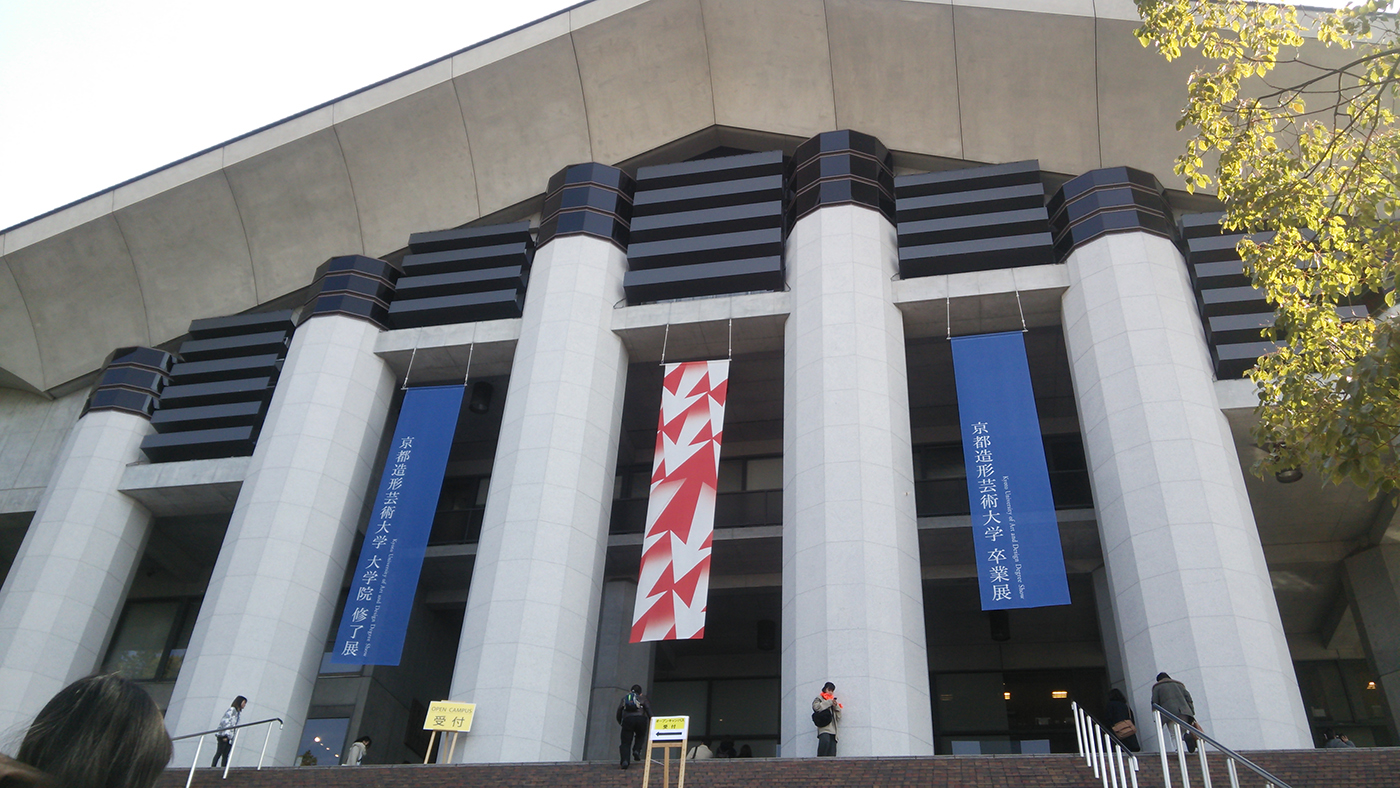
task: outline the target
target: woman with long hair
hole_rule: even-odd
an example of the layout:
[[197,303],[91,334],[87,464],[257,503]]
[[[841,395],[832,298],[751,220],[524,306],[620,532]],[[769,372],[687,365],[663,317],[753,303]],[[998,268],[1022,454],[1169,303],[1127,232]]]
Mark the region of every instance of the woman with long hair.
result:
[[1105,722],[1112,731],[1115,737],[1128,749],[1133,752],[1139,752],[1141,748],[1139,742],[1133,713],[1123,693],[1118,688],[1114,688],[1109,691]]
[[132,682],[116,674],[86,677],[64,688],[43,707],[25,735],[14,759],[44,774],[44,784],[66,788],[150,788],[172,758],[173,748],[160,710],[146,692]]

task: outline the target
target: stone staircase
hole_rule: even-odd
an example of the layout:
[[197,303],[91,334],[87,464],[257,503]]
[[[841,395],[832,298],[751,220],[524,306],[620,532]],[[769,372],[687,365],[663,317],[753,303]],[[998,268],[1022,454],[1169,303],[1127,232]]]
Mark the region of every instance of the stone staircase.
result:
[[[713,760],[687,763],[686,785],[692,788],[942,788],[1095,788],[1102,784],[1076,755],[1006,755],[1002,756],[946,756],[902,758],[770,759]],[[639,788],[644,775],[640,763],[623,772],[614,763],[572,762],[561,763],[323,767],[232,769],[227,781],[220,781],[218,770],[197,770],[192,788]],[[1294,788],[1400,788],[1400,748],[1280,751],[1244,753]],[[1139,787],[1162,786],[1158,755],[1145,752],[1140,758]],[[156,788],[181,788],[189,771],[172,769],[160,779]],[[1217,788],[1230,786],[1222,757],[1212,757],[1212,783]],[[1192,788],[1202,787],[1198,763],[1194,758],[1189,762]],[[1262,779],[1241,769],[1241,786],[1261,786]],[[659,764],[653,766],[651,786],[662,786]],[[1173,760],[1173,788],[1180,786]],[[670,786],[675,786],[674,762]]]

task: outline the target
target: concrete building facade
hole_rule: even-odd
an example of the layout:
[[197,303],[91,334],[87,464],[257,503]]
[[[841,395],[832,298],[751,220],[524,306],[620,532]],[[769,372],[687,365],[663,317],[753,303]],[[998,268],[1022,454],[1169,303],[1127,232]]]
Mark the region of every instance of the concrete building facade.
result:
[[[1393,744],[1400,691],[1400,517],[1355,489],[1251,477],[1253,391],[1241,374],[1262,351],[1270,312],[1245,279],[1210,199],[1186,194],[1170,172],[1187,65],[1168,65],[1136,43],[1132,3],[1067,0],[593,0],[4,231],[0,243],[0,730],[17,730],[64,684],[95,671],[122,670],[151,691],[175,736],[212,728],[235,694],[251,699],[245,719],[282,718],[267,750],[275,764],[330,763],[360,734],[375,738],[370,760],[392,764],[431,756],[421,721],[431,700],[477,702],[474,729],[446,760],[503,762],[617,758],[613,708],[627,685],[645,684],[659,712],[690,715],[695,737],[746,745],[757,755],[814,756],[808,702],[829,679],[842,697],[841,755],[1067,751],[1074,745],[1069,701],[1100,710],[1110,687],[1124,690],[1142,721],[1158,671],[1185,681],[1211,734],[1239,750],[1313,747],[1320,728],[1343,730],[1363,744]],[[979,605],[949,337],[1024,331],[1072,603],[989,615]],[[664,360],[732,360],[705,639],[628,644]],[[467,386],[399,666],[337,665],[330,651],[405,387],[448,382]]]

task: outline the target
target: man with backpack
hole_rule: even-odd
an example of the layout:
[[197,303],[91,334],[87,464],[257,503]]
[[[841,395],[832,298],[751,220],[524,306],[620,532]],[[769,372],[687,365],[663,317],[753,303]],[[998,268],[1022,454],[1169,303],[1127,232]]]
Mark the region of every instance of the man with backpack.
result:
[[821,691],[812,703],[813,714],[812,719],[818,730],[818,740],[817,757],[832,757],[836,756],[837,740],[837,733],[842,707],[834,694],[835,688],[834,683],[827,681]]
[[616,717],[621,726],[620,755],[620,768],[624,770],[628,768],[631,760],[640,760],[643,756],[643,750],[652,714],[649,701],[639,685],[634,684],[621,701],[616,713]]

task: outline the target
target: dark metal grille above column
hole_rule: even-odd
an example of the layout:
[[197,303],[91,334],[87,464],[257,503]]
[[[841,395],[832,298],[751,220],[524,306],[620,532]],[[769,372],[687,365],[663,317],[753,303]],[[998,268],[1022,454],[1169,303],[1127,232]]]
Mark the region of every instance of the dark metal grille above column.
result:
[[887,148],[873,136],[849,130],[839,130],[820,134],[799,145],[792,160],[792,175],[788,186],[792,196],[788,210],[788,229],[803,217],[822,206],[842,204],[857,204],[880,211],[893,223],[895,219],[895,181],[892,168],[892,158]]
[[338,314],[365,320],[382,329],[387,327],[387,319],[390,302],[394,299],[395,285],[399,272],[387,262],[361,255],[348,255],[331,258],[317,269],[312,288],[314,295],[307,316]]
[[896,209],[901,278],[909,278],[1055,263],[1044,189],[1038,161],[1031,160],[1009,164],[903,176],[895,179]]
[[179,360],[170,371],[171,382],[163,390],[151,422],[157,432],[143,440],[141,449],[152,463],[251,455],[267,411],[294,328],[291,310],[196,320],[190,325],[190,336],[178,349]]
[[96,386],[85,404],[83,412],[110,410],[126,412],[149,418],[157,406],[158,399],[169,379],[175,356],[160,350],[139,346],[116,349],[107,359]]
[[388,325],[394,329],[520,317],[535,246],[526,221],[508,224],[420,233],[410,235],[409,252],[402,260],[403,272],[397,280],[394,300],[388,310]]
[[1217,379],[1238,378],[1255,365],[1257,358],[1276,349],[1277,343],[1261,337],[1261,330],[1274,324],[1274,311],[1262,291],[1252,286],[1236,247],[1246,235],[1226,233],[1219,225],[1220,213],[1185,215],[1180,221],[1182,235],[1187,248],[1187,264]]
[[784,238],[784,159],[780,150],[642,168],[638,171],[628,251],[629,270],[624,276],[624,290],[630,303],[781,289],[785,286],[782,256]]
[[1165,190],[1154,175],[1127,167],[1115,167],[1091,171],[1068,181],[1051,199],[1048,205],[1057,259],[1063,261],[1075,248],[1106,234],[1142,231],[1176,241],[1176,233],[1171,210],[1165,196]]
[[633,214],[634,182],[626,173],[616,168],[594,163],[570,165],[552,176],[548,184],[539,233],[539,245],[543,246],[555,237],[571,235],[589,235],[609,241],[626,252],[629,241],[629,227]]

